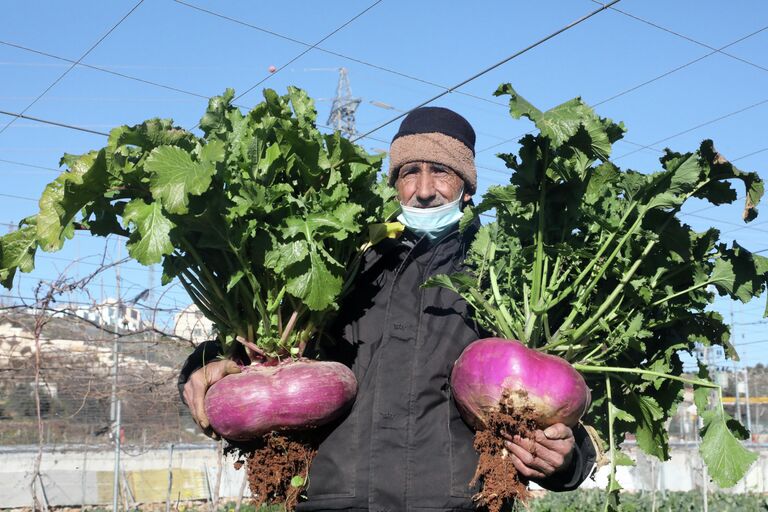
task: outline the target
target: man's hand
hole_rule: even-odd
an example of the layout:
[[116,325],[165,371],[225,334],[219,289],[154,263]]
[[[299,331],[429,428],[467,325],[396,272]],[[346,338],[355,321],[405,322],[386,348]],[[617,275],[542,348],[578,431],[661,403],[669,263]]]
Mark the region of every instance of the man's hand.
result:
[[183,395],[193,418],[207,436],[218,439],[218,435],[212,430],[207,416],[205,412],[204,401],[205,394],[211,385],[226,376],[232,374],[240,373],[241,370],[237,363],[231,360],[220,360],[209,362],[199,369],[192,373],[189,379],[184,386]]
[[544,430],[536,430],[533,434],[533,439],[525,438],[518,435],[511,436],[503,433],[505,444],[513,463],[519,474],[528,479],[542,479],[550,476],[558,471],[566,469],[571,463],[575,442],[572,430],[561,422],[548,427]]

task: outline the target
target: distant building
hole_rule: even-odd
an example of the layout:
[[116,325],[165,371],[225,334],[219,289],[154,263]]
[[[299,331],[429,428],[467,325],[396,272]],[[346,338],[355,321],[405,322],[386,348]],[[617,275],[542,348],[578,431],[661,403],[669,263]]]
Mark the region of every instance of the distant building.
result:
[[[141,316],[141,312],[133,306],[128,304],[120,303],[115,298],[107,298],[103,304],[97,304],[87,307],[81,306],[73,307],[67,307],[68,311],[77,316],[100,326],[107,328],[117,329],[128,332],[133,332],[141,330],[144,326]],[[64,316],[58,314],[53,316]]]
[[214,326],[212,322],[204,316],[202,312],[193,304],[183,310],[175,316],[174,334],[178,337],[191,340],[195,343],[199,343],[214,338]]

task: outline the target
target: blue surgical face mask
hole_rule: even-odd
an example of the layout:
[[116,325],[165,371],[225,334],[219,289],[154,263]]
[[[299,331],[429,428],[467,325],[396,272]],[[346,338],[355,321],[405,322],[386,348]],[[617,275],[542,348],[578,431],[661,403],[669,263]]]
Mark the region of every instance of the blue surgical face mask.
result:
[[448,228],[460,220],[463,214],[460,210],[461,201],[463,194],[463,187],[457,199],[451,202],[437,207],[429,208],[420,208],[407,206],[401,203],[402,213],[397,217],[398,221],[419,235],[426,235],[429,239],[434,240]]

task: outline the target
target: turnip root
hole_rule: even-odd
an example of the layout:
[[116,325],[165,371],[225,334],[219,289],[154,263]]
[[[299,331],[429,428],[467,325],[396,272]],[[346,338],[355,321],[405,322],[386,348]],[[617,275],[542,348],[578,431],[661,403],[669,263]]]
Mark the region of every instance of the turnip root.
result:
[[477,430],[474,445],[480,456],[472,485],[481,480],[482,488],[472,499],[491,512],[501,511],[508,500],[525,501],[528,495],[526,480],[519,475],[505,445],[504,434],[532,439],[536,429],[543,429],[556,423],[563,423],[571,427],[577,423],[590,404],[590,391],[581,375],[566,360],[528,348],[518,341],[495,338],[488,338],[473,342],[464,350],[455,364],[451,376],[452,395],[463,418]]

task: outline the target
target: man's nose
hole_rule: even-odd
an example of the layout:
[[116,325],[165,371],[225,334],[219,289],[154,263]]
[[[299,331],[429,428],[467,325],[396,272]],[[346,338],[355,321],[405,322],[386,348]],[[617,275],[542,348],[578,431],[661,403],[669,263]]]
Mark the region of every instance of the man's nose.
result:
[[436,193],[435,181],[433,176],[428,172],[421,172],[418,176],[416,195],[420,201],[430,201],[435,197]]

